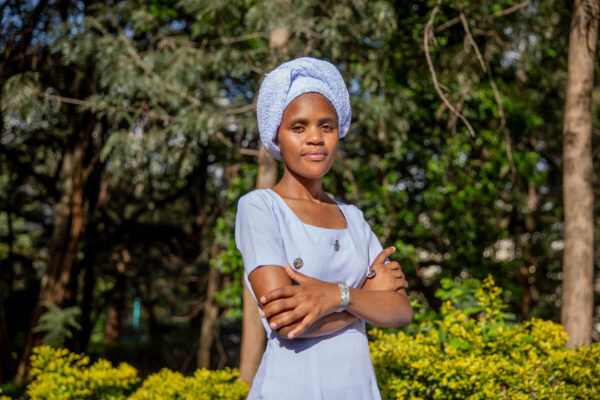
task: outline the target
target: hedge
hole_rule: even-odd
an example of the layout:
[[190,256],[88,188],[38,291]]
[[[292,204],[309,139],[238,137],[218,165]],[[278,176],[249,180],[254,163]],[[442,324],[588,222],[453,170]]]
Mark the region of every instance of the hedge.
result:
[[548,321],[532,319],[521,324],[507,324],[500,299],[501,290],[495,286],[489,277],[476,294],[478,308],[467,311],[456,308],[449,302],[443,303],[439,320],[421,323],[416,334],[408,335],[404,333],[387,334],[375,329],[370,332],[375,338],[369,345],[383,399],[509,399],[513,400],[528,399],[600,399],[600,343],[595,343],[590,347],[580,347],[574,350],[565,350],[567,336],[561,325]]
[[[383,399],[553,399],[600,399],[600,375],[597,371],[600,364],[600,343],[571,350],[564,349],[567,337],[561,325],[535,318],[518,325],[507,323],[500,298],[501,292],[488,277],[476,292],[477,306],[462,309],[448,301],[444,303],[436,320],[420,322],[413,333],[388,333],[377,329],[371,330],[370,350]],[[187,377],[179,373],[164,369],[142,380],[134,368],[124,363],[114,366],[102,359],[92,364],[88,357],[72,353],[67,350],[41,346],[33,350],[31,375],[33,379],[26,389],[26,397],[33,400],[118,399],[143,400],[184,399],[218,399],[231,400],[244,399],[248,391],[247,385],[239,380],[237,369],[228,369],[213,371],[202,369]],[[11,400],[1,394],[0,400]]]
[[[239,400],[244,399],[249,387],[239,379],[237,370],[227,368],[222,370],[212,371],[205,369],[199,369],[191,376],[187,377],[179,373],[164,369],[147,377],[142,383],[136,369],[126,363],[122,363],[115,367],[103,358],[91,365],[88,357],[72,353],[65,349],[55,349],[49,346],[35,347],[31,358],[32,368],[31,372],[32,382],[27,386],[26,397],[33,400],[94,400],[98,399],[117,400],[164,400],[168,399],[197,400]],[[5,396],[0,396],[0,400],[11,400]]]

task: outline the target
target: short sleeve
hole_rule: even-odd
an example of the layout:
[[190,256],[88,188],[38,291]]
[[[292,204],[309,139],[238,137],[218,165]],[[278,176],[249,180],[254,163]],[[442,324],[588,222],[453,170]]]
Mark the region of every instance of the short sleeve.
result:
[[370,228],[369,224],[365,220],[366,229],[369,231],[367,232],[368,238],[368,243],[369,261],[369,265],[373,265],[372,264],[376,257],[380,254],[383,249],[382,245],[377,237]]
[[383,248],[379,240],[372,230],[370,226],[364,217],[363,212],[359,209],[355,207],[359,214],[362,225],[363,230],[367,243],[368,252],[369,266],[371,265],[375,259],[381,252]]
[[236,245],[243,258],[245,271],[244,276],[249,288],[248,277],[253,270],[262,265],[278,265],[283,266],[286,262],[282,238],[280,233],[278,220],[270,205],[267,201],[255,192],[251,192],[239,199],[236,217],[235,228],[235,239]]

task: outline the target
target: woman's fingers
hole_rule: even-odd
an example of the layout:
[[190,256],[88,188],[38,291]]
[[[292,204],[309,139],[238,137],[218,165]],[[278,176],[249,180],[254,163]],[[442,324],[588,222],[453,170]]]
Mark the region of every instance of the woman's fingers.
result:
[[282,299],[276,300],[271,302],[260,311],[260,316],[263,318],[268,318],[288,310],[294,309],[296,305],[296,302],[288,298]]
[[316,319],[313,314],[307,314],[302,320],[291,332],[287,334],[288,339],[292,339],[297,336],[303,333]]
[[400,264],[396,261],[391,261],[382,265],[385,266],[383,267],[393,270],[397,270],[401,269]]
[[392,246],[385,249],[380,252],[373,262],[372,265],[373,266],[377,264],[384,264],[386,259],[392,254],[396,251],[396,248]]
[[404,279],[405,277],[404,273],[399,269],[394,269],[396,270],[391,270],[390,273],[394,278],[397,278]]
[[298,287],[292,286],[283,286],[268,293],[260,298],[260,302],[263,306],[270,302],[281,298],[290,297],[294,295]]
[[397,285],[394,289],[394,291],[396,291],[400,289],[408,289],[408,282],[404,279],[397,279]]
[[292,311],[287,311],[279,314],[274,317],[269,321],[269,325],[271,328],[276,330],[280,328],[291,324],[299,320],[302,316],[295,310],[290,310]]
[[310,282],[313,278],[307,276],[291,268],[290,264],[289,263],[284,266],[285,271],[291,279],[299,284],[306,284]]

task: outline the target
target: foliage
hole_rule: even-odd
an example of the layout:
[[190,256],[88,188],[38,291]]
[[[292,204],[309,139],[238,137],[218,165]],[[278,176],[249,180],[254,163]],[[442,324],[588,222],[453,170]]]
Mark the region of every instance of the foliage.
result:
[[135,369],[126,363],[113,367],[108,361],[101,359],[91,365],[88,356],[81,356],[64,349],[54,349],[48,346],[41,346],[34,349],[34,354],[31,359],[33,380],[27,388],[27,397],[33,400],[105,399],[109,400],[126,399],[137,400],[208,399],[220,399],[225,400],[244,399],[248,389],[245,383],[237,379],[238,374],[237,370],[228,369],[213,371],[202,369],[196,370],[193,376],[186,377],[179,373],[164,369],[146,378],[139,387],[140,379]]
[[42,305],[48,309],[43,313],[39,320],[39,324],[34,329],[35,332],[46,332],[41,343],[57,348],[63,346],[66,339],[73,337],[72,329],[78,330],[82,328],[76,319],[81,314],[81,310],[77,306],[61,308],[50,302],[43,302]]
[[[446,301],[441,309],[439,320],[421,322],[417,334],[400,333],[392,334],[376,329],[370,332],[376,339],[370,343],[370,351],[383,399],[548,399],[596,399],[600,397],[600,377],[595,370],[600,361],[600,343],[567,351],[564,347],[567,337],[561,325],[535,318],[521,324],[507,324],[502,292],[488,277],[474,294],[479,312],[475,314],[457,307],[456,298]],[[43,346],[36,348],[32,360],[34,381],[27,387],[27,395],[32,399],[120,399],[141,400],[194,399],[244,399],[248,390],[247,385],[237,379],[237,371],[230,369],[211,371],[199,368],[191,377],[165,369],[146,378],[140,386],[136,370],[125,363],[113,368],[105,359],[90,365],[89,357],[83,357],[65,350]],[[473,286],[473,282],[468,282],[465,286]]]
[[134,400],[167,400],[171,399],[194,400],[207,400],[218,399],[227,400],[244,399],[248,392],[248,388],[246,384],[238,379],[236,370],[227,369],[215,371],[210,371],[206,369],[200,369],[196,370],[193,376],[186,377],[179,373],[164,369],[159,372],[148,377],[137,391],[127,399]]
[[54,349],[48,346],[35,347],[31,360],[32,369],[31,374],[33,380],[29,385],[26,393],[32,400],[50,400],[91,399],[100,398],[117,400],[126,398],[126,394],[140,381],[136,370],[128,364],[122,363],[114,368],[108,361],[101,359],[91,365],[89,357],[72,353],[65,349]]
[[[223,348],[239,343],[241,259],[232,240],[236,198],[254,186],[259,141],[253,105],[263,75],[279,63],[302,54],[329,59],[339,67],[351,91],[353,126],[340,145],[338,161],[324,180],[325,189],[336,198],[359,206],[383,244],[398,247],[393,257],[400,262],[410,282],[412,294],[423,303],[420,322],[437,318],[440,301],[434,295],[440,287],[456,297],[455,289],[443,287],[460,275],[480,279],[491,272],[504,291],[511,312],[526,317],[559,318],[562,252],[561,131],[571,0],[535,0],[516,10],[523,0],[442,0],[434,21],[431,57],[441,86],[450,103],[460,108],[475,130],[473,137],[440,100],[424,61],[423,32],[436,1],[338,0],[334,2],[263,0],[205,2],[196,0],[83,2],[70,0],[59,2],[5,2],[0,30],[0,276],[0,302],[6,315],[0,334],[10,340],[0,359],[10,380],[30,335],[30,321],[44,274],[55,273],[62,278],[45,276],[47,282],[68,282],[65,306],[78,306],[83,312],[76,318],[81,327],[65,344],[79,351],[89,350],[90,339],[102,342],[109,309],[116,312],[124,332],[130,328],[127,316],[136,297],[141,303],[140,326],[119,336],[153,349],[153,355],[140,351],[139,365],[155,372],[157,365],[180,366],[198,339],[206,296],[206,273],[212,265],[222,273],[218,290],[219,318],[226,316],[235,323],[218,325],[225,330]],[[214,351],[221,341],[214,340],[212,365],[237,363],[236,351]],[[57,225],[59,220],[82,222],[81,230]],[[273,33],[288,33],[279,45],[270,40]],[[474,46],[487,66],[483,69]],[[464,304],[474,302],[471,291]]]
[[489,277],[475,294],[481,312],[473,314],[454,306],[451,301],[446,301],[442,307],[439,320],[422,322],[419,333],[411,336],[403,332],[391,334],[376,330],[370,333],[377,338],[369,344],[383,399],[552,399],[594,399],[600,397],[600,378],[595,370],[600,361],[600,344],[571,350],[564,349],[567,337],[562,327],[555,323],[534,318],[521,324],[510,325],[505,322],[504,305],[501,299],[501,291]]
[[227,318],[232,321],[241,321],[242,317],[242,298],[243,260],[241,254],[237,249],[233,235],[231,234],[234,230],[238,199],[245,193],[253,189],[255,185],[256,175],[256,165],[248,165],[243,168],[239,175],[232,180],[230,184],[221,194],[223,199],[226,204],[226,208],[222,217],[218,219],[214,230],[215,240],[221,247],[221,253],[210,262],[223,274],[233,277],[225,286],[221,292],[217,294],[216,299],[219,305],[228,309]]

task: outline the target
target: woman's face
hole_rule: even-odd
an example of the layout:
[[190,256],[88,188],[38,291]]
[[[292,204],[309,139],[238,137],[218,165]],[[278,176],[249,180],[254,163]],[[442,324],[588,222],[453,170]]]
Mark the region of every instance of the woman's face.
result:
[[280,148],[284,162],[287,168],[298,175],[311,179],[318,179],[323,177],[331,168],[334,162],[339,138],[337,115],[334,107],[323,95],[316,93],[306,93],[294,99],[284,110],[277,137],[277,142]]

